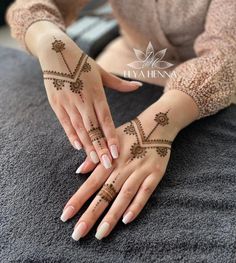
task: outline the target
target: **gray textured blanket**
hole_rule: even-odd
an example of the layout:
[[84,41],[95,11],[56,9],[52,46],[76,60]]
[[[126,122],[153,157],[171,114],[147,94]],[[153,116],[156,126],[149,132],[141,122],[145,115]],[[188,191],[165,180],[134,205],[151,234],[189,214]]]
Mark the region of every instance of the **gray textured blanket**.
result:
[[[87,175],[76,175],[75,171],[85,156],[71,147],[60,125],[49,106],[43,85],[41,73],[37,61],[21,52],[0,47],[0,164],[1,180],[0,203],[1,207],[0,224],[0,263],[18,262],[51,263],[104,262],[170,262],[210,262],[215,263],[236,262],[236,106],[232,106],[211,117],[195,122],[180,133],[174,143],[170,162],[166,174],[139,217],[132,224],[124,225],[121,221],[110,236],[99,242],[94,236],[97,224],[89,234],[78,242],[73,241],[71,237],[74,224],[92,199],[91,198],[75,218],[67,223],[62,223],[59,218],[63,207],[67,200],[86,179]],[[162,91],[160,87],[146,85],[135,93],[123,94],[113,91],[106,91],[116,125],[119,125],[131,119],[160,97]]]

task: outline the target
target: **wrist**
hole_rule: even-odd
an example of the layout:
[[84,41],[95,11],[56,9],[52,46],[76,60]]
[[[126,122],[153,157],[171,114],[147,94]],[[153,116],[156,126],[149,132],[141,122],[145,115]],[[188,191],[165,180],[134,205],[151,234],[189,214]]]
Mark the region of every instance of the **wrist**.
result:
[[199,114],[197,106],[193,100],[190,96],[180,91],[176,90],[172,90],[163,94],[161,98],[140,114],[139,118],[149,127],[153,125],[153,121],[156,115],[161,112],[166,114],[168,118],[168,125],[163,126],[159,127],[157,134],[159,138],[163,139],[173,140],[182,129],[198,118],[198,114]]
[[47,50],[50,45],[47,43],[50,43],[52,39],[52,36],[56,36],[60,38],[65,38],[65,37],[69,38],[60,28],[51,22],[47,21],[40,21],[33,23],[27,30],[27,31],[25,35],[25,42],[27,47],[31,53],[37,57],[39,57],[40,53],[45,52],[43,51]]

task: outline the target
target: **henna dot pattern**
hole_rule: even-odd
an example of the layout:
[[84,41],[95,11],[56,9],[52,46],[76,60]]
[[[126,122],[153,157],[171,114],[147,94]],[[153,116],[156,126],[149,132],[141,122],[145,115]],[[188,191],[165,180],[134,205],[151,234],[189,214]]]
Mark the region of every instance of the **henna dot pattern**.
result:
[[156,115],[154,119],[157,123],[159,125],[163,126],[168,125],[169,121],[168,116],[167,118],[167,113],[169,112],[163,113],[161,112],[157,114]]
[[62,89],[64,86],[64,81],[59,79],[53,79],[53,83],[54,87],[58,90],[62,90]]
[[83,86],[83,82],[79,79],[78,78],[75,82],[71,82],[70,85],[70,89],[72,92],[80,94],[81,90],[82,92]]
[[109,203],[114,199],[117,194],[117,192],[115,188],[115,182],[116,182],[119,175],[119,173],[111,183],[105,183],[99,192],[97,196],[99,196],[100,197],[96,204],[95,205],[92,211],[93,213],[95,210],[103,200],[108,203]]
[[103,146],[101,140],[103,137],[104,139],[104,134],[100,127],[95,127],[91,120],[90,119],[90,124],[91,128],[92,129],[88,130],[88,134],[92,142],[97,142],[101,150],[102,148],[103,150]]
[[158,139],[150,139],[150,138],[153,133],[158,127],[159,126],[165,126],[169,124],[169,119],[167,115],[168,111],[165,113],[161,112],[155,115],[154,122],[155,120],[156,124],[146,137],[146,135],[142,126],[142,124],[138,118],[135,118],[132,122],[131,120],[130,124],[125,127],[124,132],[129,135],[134,135],[136,138],[136,142],[132,144],[130,149],[131,157],[132,155],[131,160],[135,159],[136,158],[143,158],[146,154],[148,149],[155,149],[158,155],[162,157],[166,156],[171,147],[172,142],[168,140]]
[[52,43],[52,50],[56,52],[61,58],[67,70],[67,72],[61,72],[50,70],[43,70],[44,79],[52,81],[53,86],[58,90],[62,90],[65,87],[69,87],[72,92],[77,94],[78,93],[83,103],[84,101],[84,97],[83,99],[82,93],[84,86],[84,84],[81,78],[82,73],[87,73],[91,71],[91,66],[88,61],[88,56],[84,53],[82,53],[73,71],[72,69],[71,69],[65,57],[63,52],[66,48],[66,46],[64,42],[55,38],[54,37],[54,41]]
[[52,44],[52,50],[53,50],[58,53],[63,51],[65,48],[65,44],[60,40],[56,40],[55,38],[55,40]]

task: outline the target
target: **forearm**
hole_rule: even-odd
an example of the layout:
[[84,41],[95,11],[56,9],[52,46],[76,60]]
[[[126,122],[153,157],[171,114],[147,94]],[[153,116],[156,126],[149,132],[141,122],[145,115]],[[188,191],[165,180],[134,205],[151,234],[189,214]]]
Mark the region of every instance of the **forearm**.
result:
[[168,112],[169,124],[162,128],[158,132],[158,137],[172,140],[175,138],[179,131],[197,119],[199,113],[197,106],[190,96],[180,91],[176,90],[172,90],[163,94],[161,98],[156,102],[152,104],[149,108],[140,114],[140,118],[142,119],[143,126],[152,126],[155,115],[161,112],[165,113]]

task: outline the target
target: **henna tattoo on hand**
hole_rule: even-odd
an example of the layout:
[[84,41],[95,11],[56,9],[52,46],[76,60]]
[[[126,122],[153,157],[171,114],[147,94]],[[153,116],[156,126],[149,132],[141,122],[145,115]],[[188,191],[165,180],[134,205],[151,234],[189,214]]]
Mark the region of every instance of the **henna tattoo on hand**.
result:
[[92,129],[88,130],[88,134],[92,142],[97,142],[101,150],[102,149],[104,148],[101,142],[101,139],[105,137],[104,136],[102,129],[99,127],[94,127],[94,125],[90,119],[90,124],[91,128]]
[[156,149],[157,154],[162,157],[166,156],[171,147],[172,142],[168,140],[158,139],[150,139],[150,138],[153,133],[158,127],[159,126],[165,126],[169,124],[169,119],[167,115],[168,111],[165,113],[161,112],[157,114],[156,115],[154,119],[156,123],[152,130],[151,130],[147,136],[146,136],[141,123],[139,119],[137,118],[136,118],[132,121],[131,121],[129,125],[125,127],[124,132],[129,135],[134,135],[136,138],[136,142],[131,145],[130,151],[132,156],[131,160],[135,159],[136,158],[143,158],[146,154],[148,149]]
[[103,200],[108,203],[109,203],[116,197],[117,193],[117,192],[114,185],[115,185],[115,181],[116,182],[119,175],[119,173],[112,182],[113,183],[108,183],[104,184],[100,191],[99,190],[98,196],[100,196],[99,200],[98,200],[93,209],[92,212],[96,211],[95,210],[102,201]]
[[81,99],[83,103],[84,101],[84,97],[83,99],[82,93],[84,85],[83,81],[80,78],[83,72],[87,73],[91,71],[91,66],[88,61],[88,56],[84,53],[82,53],[80,57],[74,70],[72,71],[68,64],[66,59],[64,56],[63,52],[65,49],[65,43],[60,40],[55,39],[54,37],[54,41],[52,44],[52,50],[53,50],[57,53],[59,53],[69,73],[53,71],[54,70],[43,70],[44,79],[47,80],[51,80],[53,84],[53,85],[57,90],[61,90],[65,87],[65,83],[69,83],[70,90],[75,93],[79,94],[79,95]]

